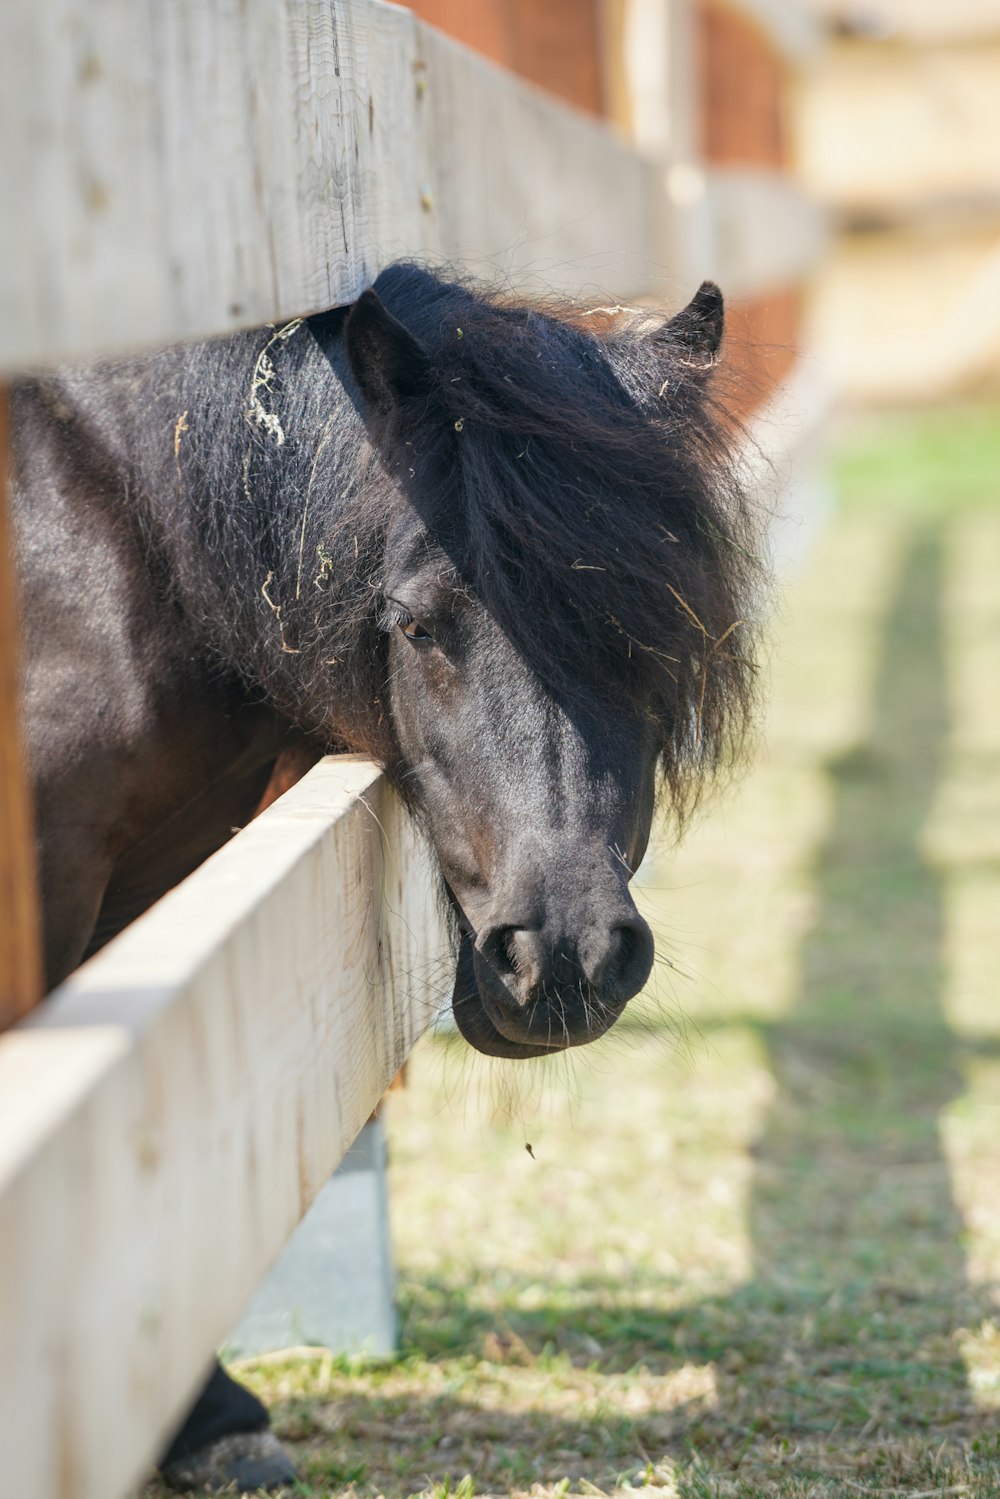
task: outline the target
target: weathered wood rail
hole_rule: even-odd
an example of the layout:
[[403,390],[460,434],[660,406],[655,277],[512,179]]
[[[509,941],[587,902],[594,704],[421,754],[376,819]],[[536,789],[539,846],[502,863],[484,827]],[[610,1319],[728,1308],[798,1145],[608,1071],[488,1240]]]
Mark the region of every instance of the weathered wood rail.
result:
[[[215,333],[313,311],[355,297],[386,262],[402,255],[441,258],[542,288],[683,301],[706,264],[678,272],[670,225],[680,225],[687,247],[709,257],[707,271],[741,292],[769,286],[816,255],[815,214],[762,180],[759,192],[709,174],[706,189],[720,223],[709,236],[689,231],[690,192],[663,156],[639,154],[608,127],[474,54],[399,6],[371,0],[237,0],[104,1],[15,0],[0,53],[0,220],[8,227],[0,289],[0,369]],[[773,224],[776,212],[782,226],[769,240],[782,265],[763,263],[754,223]],[[669,150],[665,131],[650,137],[658,152]],[[662,8],[663,0],[643,0],[638,10]],[[672,147],[686,168],[687,144]]]
[[372,0],[223,0],[208,6],[201,0],[106,0],[99,6],[68,0],[35,5],[14,4],[14,28],[0,52],[0,223],[9,226],[0,294],[0,367],[220,332],[313,311],[355,297],[393,257],[431,255],[559,285],[633,294],[647,286],[656,255],[649,224],[651,166],[599,123],[559,104],[416,20],[409,10]]
[[195,1392],[207,1361],[394,1075],[439,1000],[450,948],[431,863],[384,781],[367,761],[329,758],[67,982],[33,1016],[0,1039],[0,1436],[5,1492],[22,1496],[115,1496],[138,1477]]

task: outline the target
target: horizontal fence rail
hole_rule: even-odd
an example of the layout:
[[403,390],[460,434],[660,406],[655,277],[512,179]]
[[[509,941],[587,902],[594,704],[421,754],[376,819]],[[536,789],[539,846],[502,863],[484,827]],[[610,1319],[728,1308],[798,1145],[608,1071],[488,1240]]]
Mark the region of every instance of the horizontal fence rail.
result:
[[[764,178],[737,189],[729,174],[708,171],[693,185],[666,162],[636,152],[603,123],[563,104],[383,0],[170,0],[47,0],[14,0],[3,18],[0,54],[0,221],[6,228],[0,295],[0,371],[212,334],[309,313],[352,299],[393,259],[413,256],[448,261],[522,288],[680,303],[703,275],[714,275],[730,295],[766,291],[815,256],[816,212]],[[757,225],[775,222],[783,227],[763,243]]]
[[374,0],[170,0],[47,0],[15,0],[4,17],[0,67],[0,208],[5,262],[0,285],[0,369],[203,335],[307,313],[355,298],[385,264],[401,256],[431,256],[541,284],[633,296],[647,287],[656,253],[647,206],[653,189],[652,168],[605,127],[487,62],[397,7]]
[[313,1198],[344,1154],[451,983],[450,944],[433,864],[385,781],[368,761],[330,757],[56,991],[43,1008],[0,1038],[0,1442],[4,1492],[25,1499],[113,1499],[143,1476],[156,1450],[197,1390],[209,1352],[222,1341]]

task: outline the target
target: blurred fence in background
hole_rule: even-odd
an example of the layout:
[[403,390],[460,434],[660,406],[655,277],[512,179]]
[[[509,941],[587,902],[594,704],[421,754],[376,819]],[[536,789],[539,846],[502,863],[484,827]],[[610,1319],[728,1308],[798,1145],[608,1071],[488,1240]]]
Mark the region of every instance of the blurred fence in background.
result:
[[822,0],[820,15],[833,34],[796,90],[796,132],[803,179],[813,194],[826,205],[837,228],[833,252],[816,289],[809,337],[831,363],[853,401],[893,403],[933,400],[975,389],[1000,387],[1000,8],[991,0],[954,0],[945,6],[922,0],[865,0],[864,5]]

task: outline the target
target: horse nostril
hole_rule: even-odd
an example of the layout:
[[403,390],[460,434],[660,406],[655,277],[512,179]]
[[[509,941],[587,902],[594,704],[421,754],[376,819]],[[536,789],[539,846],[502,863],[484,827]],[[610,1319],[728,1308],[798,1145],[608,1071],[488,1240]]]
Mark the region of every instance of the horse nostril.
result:
[[595,999],[611,1007],[621,1006],[641,989],[649,975],[653,960],[653,938],[648,926],[638,915],[609,928],[598,923],[586,929],[580,938],[568,937],[553,939],[543,930],[507,924],[481,930],[476,946],[477,954],[489,969],[489,975],[503,986],[504,1001],[521,1007],[561,993],[564,999],[589,987]]
[[502,978],[514,978],[518,972],[518,962],[516,942],[517,929],[511,925],[494,928],[481,935],[477,945],[482,955],[498,975]]
[[653,938],[647,923],[640,918],[621,924],[610,931],[606,948],[588,976],[595,987],[601,988],[609,998],[626,1000],[638,992],[648,979],[652,966],[654,954]]

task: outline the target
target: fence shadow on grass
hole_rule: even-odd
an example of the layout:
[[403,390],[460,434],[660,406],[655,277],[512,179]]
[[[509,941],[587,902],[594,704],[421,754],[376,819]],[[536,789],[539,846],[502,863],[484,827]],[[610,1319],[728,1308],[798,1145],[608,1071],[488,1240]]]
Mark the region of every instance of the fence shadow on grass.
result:
[[827,767],[835,790],[831,831],[815,862],[819,913],[802,947],[799,1003],[785,1019],[762,1028],[779,1093],[758,1148],[751,1212],[756,1278],[736,1302],[786,1304],[779,1321],[784,1343],[754,1375],[749,1398],[744,1371],[723,1378],[722,1405],[732,1415],[770,1389],[772,1430],[783,1433],[838,1431],[841,1440],[885,1440],[980,1426],[953,1332],[988,1315],[988,1302],[967,1283],[962,1243],[964,1224],[954,1202],[939,1134],[939,1117],[963,1087],[955,1037],[943,1017],[943,896],[940,877],[921,854],[921,838],[941,776],[948,724],[941,630],[942,532],[916,528],[885,621],[867,741]]

